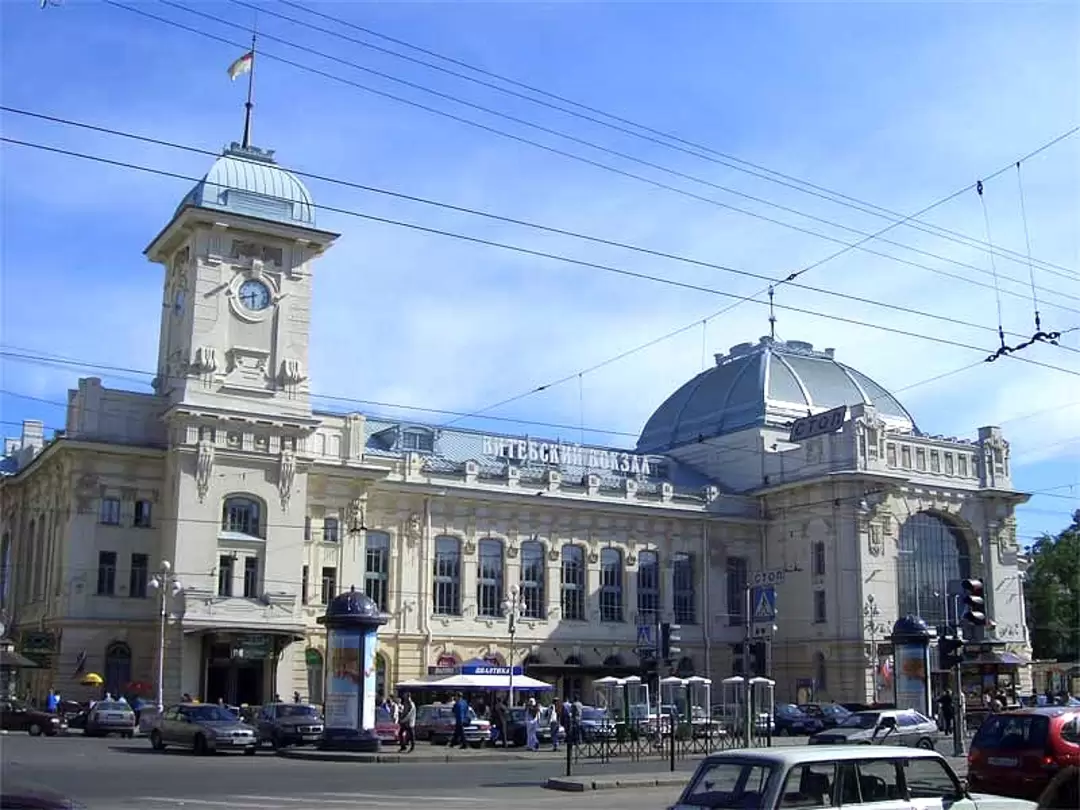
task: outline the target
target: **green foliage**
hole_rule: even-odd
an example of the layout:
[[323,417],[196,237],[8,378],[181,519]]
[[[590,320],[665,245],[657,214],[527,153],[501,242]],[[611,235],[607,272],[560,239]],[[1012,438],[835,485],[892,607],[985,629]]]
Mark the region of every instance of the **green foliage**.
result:
[[1044,535],[1030,549],[1031,560],[1026,573],[1025,595],[1027,602],[1027,617],[1035,659],[1080,660],[1080,509],[1073,514],[1073,522],[1056,536]]

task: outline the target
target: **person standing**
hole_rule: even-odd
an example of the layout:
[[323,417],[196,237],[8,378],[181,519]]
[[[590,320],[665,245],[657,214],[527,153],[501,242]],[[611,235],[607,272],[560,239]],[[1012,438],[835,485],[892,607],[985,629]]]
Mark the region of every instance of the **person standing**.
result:
[[496,702],[492,712],[492,717],[498,736],[498,742],[503,748],[507,747],[507,724],[508,709],[500,696]]
[[539,751],[538,733],[539,723],[539,710],[534,700],[530,699],[526,712],[525,718],[526,732],[526,745],[529,751]]
[[401,752],[412,752],[415,748],[415,738],[414,733],[416,717],[416,706],[407,692],[402,698],[399,721],[399,739]]
[[549,730],[551,735],[552,747],[553,752],[558,750],[560,722],[562,711],[562,705],[560,700],[556,697],[550,710],[549,721]]
[[939,698],[939,712],[942,722],[942,731],[946,734],[952,734],[955,707],[951,690],[947,688]]

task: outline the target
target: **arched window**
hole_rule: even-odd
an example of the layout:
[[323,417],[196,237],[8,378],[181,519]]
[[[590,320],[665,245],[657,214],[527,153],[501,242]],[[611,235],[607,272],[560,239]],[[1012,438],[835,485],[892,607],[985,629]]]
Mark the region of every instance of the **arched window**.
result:
[[262,506],[260,502],[250,497],[244,496],[230,496],[224,500],[222,514],[222,530],[246,535],[257,538],[264,538],[264,526],[262,520]]
[[658,552],[651,550],[646,550],[638,553],[637,588],[637,602],[638,624],[653,626],[657,623],[661,607],[660,582],[660,570]]
[[545,593],[545,564],[543,544],[538,541],[527,541],[521,544],[520,557],[520,582],[522,613],[525,618],[540,619],[546,616]]
[[433,614],[438,615],[461,615],[461,543],[458,538],[447,536],[435,537],[435,547],[433,581]]
[[911,614],[920,617],[933,627],[955,620],[952,596],[959,593],[959,581],[971,577],[971,562],[966,541],[957,529],[938,516],[923,512],[910,517],[901,525],[898,547],[898,604],[900,616]]
[[375,676],[376,686],[375,693],[381,699],[387,697],[388,693],[386,689],[388,677],[388,664],[386,659],[381,653],[377,653],[375,659],[375,665],[376,671]]
[[489,538],[478,541],[477,587],[477,614],[481,616],[498,617],[503,615],[502,604],[504,598],[503,587],[503,545],[500,540]]
[[305,652],[305,660],[307,675],[308,702],[320,706],[324,701],[324,659],[322,653],[314,648],[308,648]]
[[388,612],[388,585],[390,565],[390,536],[383,532],[366,531],[365,567],[365,594],[375,602],[379,609],[384,613]]
[[822,693],[828,689],[826,660],[824,654],[817,651],[814,655],[814,681],[815,697],[820,699]]
[[116,697],[122,696],[124,690],[131,681],[131,665],[132,657],[130,647],[124,642],[113,642],[106,647],[105,655],[104,678],[104,690]]
[[602,549],[600,556],[600,620],[604,622],[623,622],[623,558],[620,550],[609,547]]
[[561,552],[561,599],[562,619],[567,620],[585,620],[585,597],[586,575],[584,551],[582,547],[574,545],[564,545]]

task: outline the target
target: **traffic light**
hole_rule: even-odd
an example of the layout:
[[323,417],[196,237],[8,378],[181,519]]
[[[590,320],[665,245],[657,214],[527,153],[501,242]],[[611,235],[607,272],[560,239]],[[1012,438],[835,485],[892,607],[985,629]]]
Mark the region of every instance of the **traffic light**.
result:
[[947,635],[939,638],[939,662],[942,669],[950,670],[963,663],[964,658],[963,654],[964,640],[958,635]]
[[679,633],[681,626],[676,624],[666,623],[660,624],[660,657],[662,660],[669,661],[681,652],[681,648],[672,645],[681,641],[681,636]]
[[987,626],[986,602],[983,583],[978,579],[966,579],[961,583],[964,594],[965,611],[962,617],[964,621],[976,626]]

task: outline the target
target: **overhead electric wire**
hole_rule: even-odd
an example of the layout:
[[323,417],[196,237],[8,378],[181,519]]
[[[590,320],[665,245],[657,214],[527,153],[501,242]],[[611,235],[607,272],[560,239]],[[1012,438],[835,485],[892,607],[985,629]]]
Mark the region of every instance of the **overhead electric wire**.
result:
[[[547,259],[632,278],[743,301],[748,299],[734,294],[701,285],[664,278],[620,267],[575,258],[457,232],[323,204],[311,203],[313,208],[380,223],[496,248],[534,257]],[[203,182],[201,178],[125,161],[121,161],[71,150],[23,140],[0,136],[0,142],[11,144],[127,169],[196,183]],[[985,349],[974,345],[926,334],[790,305],[776,304],[776,308],[868,328],[978,352],[985,353]],[[1016,360],[1080,377],[1080,372],[1037,361],[1027,357],[1011,355]]]
[[[267,51],[263,47],[258,55],[326,78],[504,137],[674,193],[844,246],[843,250],[823,260],[828,261],[853,249],[949,277],[962,278],[935,268],[865,247],[865,243],[876,239],[987,275],[988,271],[980,267],[879,238],[902,223],[898,221],[872,234],[789,208],[792,213],[864,236],[861,240],[851,242],[763,215],[577,154],[546,144],[406,98],[356,82],[338,74],[310,66]],[[260,32],[260,37],[412,88],[480,111],[644,165],[775,207],[781,206],[642,159],[448,94],[264,32]],[[112,0],[101,0],[105,4],[238,48],[248,49],[250,45],[237,43],[207,31]],[[158,0],[161,4],[247,32],[249,27],[166,0]],[[1080,131],[1079,126],[1042,147],[1046,148]],[[970,186],[941,201],[939,205],[968,190]],[[1025,280],[1004,276],[1015,283],[1027,285]],[[990,179],[1013,166],[1011,161],[1007,168],[985,178]],[[1046,292],[1061,296],[1057,290],[1047,288]],[[924,209],[911,216],[920,216],[930,209]],[[1028,160],[1042,149],[1020,159]]]
[[443,73],[622,133],[642,140],[706,160],[793,190],[885,219],[901,219],[898,223],[934,236],[985,251],[987,247],[1003,258],[1020,263],[1035,262],[1049,269],[1056,268],[1070,275],[1062,277],[1074,279],[1080,276],[1076,270],[1019,254],[999,246],[991,246],[971,236],[917,220],[887,209],[682,138],[569,99],[465,62],[383,34],[340,17],[330,15],[288,0],[278,0],[284,5],[453,64],[585,111],[594,115],[585,114],[440,65],[386,48],[274,11],[264,5],[257,5],[239,0],[231,0],[234,4],[351,42],[357,45]]

